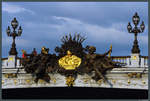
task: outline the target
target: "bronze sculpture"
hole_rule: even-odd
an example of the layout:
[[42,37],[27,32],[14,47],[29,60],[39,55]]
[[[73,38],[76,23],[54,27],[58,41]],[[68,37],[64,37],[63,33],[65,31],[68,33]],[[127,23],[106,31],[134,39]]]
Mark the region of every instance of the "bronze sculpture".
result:
[[[35,75],[36,77],[35,82],[37,83],[39,79],[42,79],[46,81],[47,82],[49,82],[51,78],[50,77],[48,74],[49,73],[59,73],[62,75],[66,76],[66,84],[69,86],[73,86],[75,80],[78,74],[82,75],[85,74],[92,75],[90,74],[94,73],[94,75],[92,78],[96,81],[100,80],[101,79],[106,80],[105,75],[106,71],[119,66],[113,62],[110,57],[106,56],[112,52],[112,45],[110,48],[107,52],[103,54],[99,54],[95,53],[96,51],[96,47],[92,46],[86,46],[85,49],[82,45],[82,42],[86,39],[83,37],[79,35],[81,34],[76,34],[73,36],[70,34],[65,36],[61,39],[62,43],[61,47],[56,47],[55,50],[58,54],[59,55],[53,54],[49,54],[49,49],[44,47],[42,47],[41,52],[42,53],[34,55],[28,54],[26,54],[27,58],[23,58],[22,61],[23,59],[22,63],[27,73],[32,73],[34,77]],[[78,64],[75,64],[71,62],[76,62],[74,61],[78,61]],[[73,54],[74,60],[66,60],[69,59],[73,59],[72,56]],[[66,66],[73,66],[68,69],[67,68],[69,67]],[[67,64],[63,62],[69,62],[70,64],[67,63]],[[64,67],[64,68],[61,67],[65,66]],[[80,64],[79,62],[80,60]]]

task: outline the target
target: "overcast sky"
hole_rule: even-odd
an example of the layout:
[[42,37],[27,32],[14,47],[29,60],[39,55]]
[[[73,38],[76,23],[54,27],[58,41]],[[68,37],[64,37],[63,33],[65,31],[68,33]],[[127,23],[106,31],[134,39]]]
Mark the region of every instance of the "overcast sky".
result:
[[132,16],[137,12],[141,18],[140,25],[143,20],[146,26],[144,33],[138,34],[139,46],[141,51],[141,55],[148,55],[148,2],[33,2],[35,3],[29,2],[30,3],[24,2],[3,2],[2,5],[2,57],[7,57],[12,43],[12,38],[6,36],[6,29],[10,24],[14,17],[16,17],[22,27],[23,31],[22,36],[16,38],[16,45],[19,56],[22,54],[21,51],[23,49],[30,53],[35,47],[39,53],[42,46],[50,48],[50,53],[54,53],[54,47],[62,45],[60,40],[62,36],[69,33],[74,34],[75,32],[79,33],[83,36],[85,36],[88,38],[83,42],[83,46],[90,45],[96,46],[97,49],[96,52],[101,54],[109,50],[110,45],[112,44],[112,50],[113,48],[112,55],[115,56],[126,56],[131,54],[132,44],[133,46],[134,35],[127,32],[127,25],[129,21],[132,23]]

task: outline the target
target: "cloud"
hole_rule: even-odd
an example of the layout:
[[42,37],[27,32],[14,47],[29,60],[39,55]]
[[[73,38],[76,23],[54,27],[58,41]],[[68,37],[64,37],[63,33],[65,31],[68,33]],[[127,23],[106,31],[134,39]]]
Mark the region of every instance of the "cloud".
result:
[[[114,23],[112,26],[106,27],[99,25],[93,24],[77,19],[61,16],[54,16],[50,17],[56,22],[61,22],[59,23],[49,24],[47,20],[47,23],[31,22],[24,22],[24,31],[21,37],[16,39],[17,47],[24,48],[31,48],[36,47],[34,48],[40,49],[40,47],[44,46],[49,47],[52,51],[58,45],[60,45],[60,39],[64,34],[68,34],[69,33],[74,34],[75,32],[80,33],[81,33],[82,36],[86,36],[87,38],[83,44],[86,45],[93,45],[97,47],[97,51],[100,52],[105,52],[109,47],[111,43],[113,46],[113,48],[117,55],[118,50],[124,52],[129,51],[125,48],[131,48],[133,43],[134,37],[134,35],[129,34],[126,30],[126,24],[120,23]],[[141,46],[147,47],[148,43],[148,39],[147,36],[141,36],[142,34],[138,36],[139,44]],[[3,39],[3,46],[7,44],[7,46],[11,44],[9,43],[12,43],[12,39],[10,38],[5,38],[7,39]]]
[[[34,40],[42,39],[40,40],[44,39],[45,41],[54,40],[59,40],[58,38],[62,37],[65,34],[70,33],[74,34],[75,32],[80,33],[82,35],[87,37],[87,42],[89,43],[104,44],[108,44],[123,45],[128,45],[132,44],[134,39],[134,35],[130,35],[127,31],[126,26],[126,24],[120,23],[115,23],[111,26],[107,28],[100,25],[92,24],[76,19],[70,18],[68,17],[54,16],[51,18],[57,22],[62,22],[58,24],[53,24],[43,23],[41,24],[36,22],[36,23],[25,22],[25,26],[27,29],[27,27],[31,29],[29,30],[33,30],[33,33],[37,33],[35,37],[35,34],[33,34],[34,38],[37,38]],[[147,45],[148,43],[148,41],[147,36],[143,36],[139,35],[138,37],[141,44]],[[33,36],[31,35],[30,35],[31,37]]]
[[[21,39],[20,38],[18,39],[17,37],[16,41],[17,47],[29,47],[37,45],[35,44],[37,43],[33,40]],[[12,43],[12,38],[3,38],[2,41],[2,46],[9,46],[10,47]]]
[[139,36],[138,38],[140,42],[148,46],[148,36]]
[[35,14],[36,13],[31,10],[24,8],[20,6],[6,3],[2,3],[2,11],[4,11],[12,14],[17,13],[27,12],[31,14]]
[[[17,18],[21,23],[23,29],[23,33],[21,37],[16,39],[16,43],[19,48],[25,47],[29,49],[34,47],[37,48],[45,45],[53,51],[54,47],[61,44],[60,39],[63,35],[71,32],[73,34],[76,32],[82,33],[80,34],[88,38],[84,41],[83,45],[95,45],[97,48],[97,52],[105,52],[106,49],[108,49],[110,44],[114,45],[113,46],[113,53],[116,52],[116,54],[125,54],[130,53],[133,43],[134,35],[127,32],[127,25],[129,21],[132,23],[132,17],[136,11],[137,11],[142,20],[145,22],[146,28],[144,33],[138,35],[139,45],[144,51],[140,50],[144,53],[147,48],[148,50],[148,42],[147,35],[148,37],[147,14],[147,3],[138,3],[134,2],[126,3],[105,3],[101,2],[97,3],[92,2],[86,3],[69,3],[62,2],[58,3],[54,2],[49,3],[30,3],[30,5],[27,3],[3,3],[3,13],[5,19],[3,21],[4,31],[9,23],[7,23],[11,18],[11,14],[17,14]],[[40,15],[37,16],[30,16],[25,13],[31,13],[35,12]],[[11,40],[7,43],[11,48],[12,38],[8,38]],[[5,36],[3,38],[7,35],[5,31]],[[5,41],[7,40],[2,40]]]
[[[147,20],[148,12],[147,14],[148,7],[146,2],[144,3],[130,2],[132,3],[126,2],[128,3],[122,2],[88,2],[86,3],[62,3],[64,6],[56,8],[56,15],[59,16],[65,16],[76,19],[80,19],[80,20],[89,22],[94,24],[105,25],[106,27],[109,26],[114,23],[118,22],[122,23],[126,22],[127,23],[132,20],[132,16],[135,12],[139,12],[138,13],[141,18],[141,19],[146,18]],[[54,8],[53,10],[55,10]],[[146,16],[143,16],[144,15]]]
[[57,16],[53,16],[53,18],[58,20],[63,21],[69,24],[75,23],[76,24],[81,24],[83,23],[79,20],[74,19],[66,17]]
[[[130,34],[125,31],[126,29],[125,24],[117,23],[113,24],[112,26],[107,28],[99,25],[86,23],[87,22],[83,22],[77,19],[75,19],[64,17],[60,17],[54,16],[54,18],[58,20],[63,21],[63,24],[59,26],[59,25],[56,26],[57,30],[65,32],[65,31],[68,32],[68,31],[73,32],[78,31],[82,32],[88,37],[89,41],[96,43],[102,43],[107,42],[105,43],[109,42],[108,43],[110,42],[116,44],[129,44],[126,42],[130,42],[131,43],[133,38],[132,38]],[[143,44],[147,44],[148,42],[149,41],[145,39],[147,38],[143,36],[139,36],[140,38],[140,42],[141,40]]]

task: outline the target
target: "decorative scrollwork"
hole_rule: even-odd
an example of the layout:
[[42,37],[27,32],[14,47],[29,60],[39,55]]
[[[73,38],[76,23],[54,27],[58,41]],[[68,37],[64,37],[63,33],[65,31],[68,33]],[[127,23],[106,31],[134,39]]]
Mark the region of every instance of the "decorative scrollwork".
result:
[[4,76],[7,78],[16,78],[17,76],[17,74],[15,73],[6,73]]
[[66,77],[66,85],[68,85],[70,87],[74,85],[74,79],[75,81],[74,77],[70,76],[68,77]]
[[142,73],[139,73],[134,72],[126,74],[129,76],[127,77],[134,78],[141,78],[142,77]]

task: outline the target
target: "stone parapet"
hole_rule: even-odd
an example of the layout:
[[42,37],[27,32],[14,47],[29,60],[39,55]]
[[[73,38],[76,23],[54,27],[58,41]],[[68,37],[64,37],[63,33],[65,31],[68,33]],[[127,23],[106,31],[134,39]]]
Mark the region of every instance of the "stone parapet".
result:
[[[136,68],[132,67],[134,68],[114,68],[113,70],[109,71],[108,71],[106,76],[108,79],[108,81],[99,80],[97,82],[92,79],[91,78],[91,77],[86,74],[84,75],[78,75],[74,85],[76,87],[96,87],[113,88],[121,88],[138,89],[147,89],[148,91],[148,68]],[[33,78],[31,74],[24,73],[26,72],[22,69],[21,68],[17,76],[18,77],[8,77],[8,74],[15,74],[17,71],[17,69],[2,69],[2,89],[17,88],[22,88],[39,87],[67,87],[65,77],[59,74],[50,74],[48,75],[52,78],[51,79],[50,83],[46,83],[45,81],[41,80],[38,81],[38,83],[35,83],[34,80],[34,76]],[[142,75],[138,77],[138,73]]]

